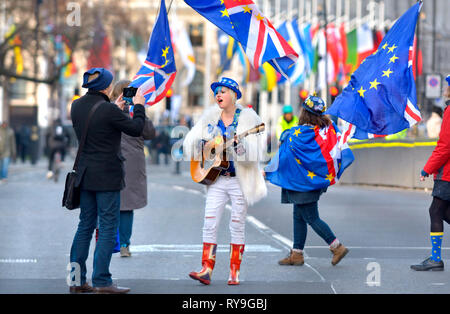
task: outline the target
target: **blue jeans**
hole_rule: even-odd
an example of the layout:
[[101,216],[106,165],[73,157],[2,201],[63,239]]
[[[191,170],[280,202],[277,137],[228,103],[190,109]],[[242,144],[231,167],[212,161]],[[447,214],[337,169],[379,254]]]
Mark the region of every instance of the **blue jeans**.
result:
[[329,245],[333,242],[336,238],[330,228],[325,222],[320,219],[318,211],[318,202],[312,202],[314,203],[302,204],[294,204],[293,211],[294,242],[293,248],[303,250],[305,244],[307,233],[307,224],[309,224],[318,235]]
[[9,157],[5,157],[2,159],[0,159],[0,180],[2,179],[6,179],[8,176],[8,170],[10,159]]
[[117,231],[119,222],[120,204],[120,191],[106,192],[98,192],[82,190],[80,200],[80,208],[79,225],[72,244],[70,255],[70,263],[75,262],[79,264],[80,268],[80,282],[82,286],[86,281],[86,261],[88,257],[90,244],[98,219],[99,225],[99,235],[94,254],[93,264],[92,283],[94,287],[99,287],[110,286],[112,283],[111,274],[109,271],[109,267],[114,247],[116,243]]
[[120,222],[119,227],[120,241],[120,245],[128,247],[130,244],[130,240],[132,233],[133,219],[134,215],[134,211],[130,210],[131,211],[120,211]]

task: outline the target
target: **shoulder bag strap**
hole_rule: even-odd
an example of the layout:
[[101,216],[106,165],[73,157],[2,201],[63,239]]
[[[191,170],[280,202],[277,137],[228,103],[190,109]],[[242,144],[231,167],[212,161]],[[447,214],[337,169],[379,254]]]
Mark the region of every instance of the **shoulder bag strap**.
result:
[[76,157],[73,168],[73,170],[76,170],[81,153],[82,152],[85,141],[87,134],[87,132],[89,125],[90,120],[93,114],[102,103],[106,101],[103,100],[98,102],[91,108],[86,123],[86,125],[81,138],[80,145],[79,145]]

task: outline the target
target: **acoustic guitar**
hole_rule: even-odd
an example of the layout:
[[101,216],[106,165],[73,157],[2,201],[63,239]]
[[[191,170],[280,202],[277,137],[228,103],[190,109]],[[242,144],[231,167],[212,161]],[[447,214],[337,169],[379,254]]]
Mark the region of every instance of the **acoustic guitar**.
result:
[[[213,139],[205,143],[202,150],[201,161],[191,160],[190,167],[191,176],[194,182],[209,185],[213,184],[217,179],[222,171],[228,169],[230,163],[226,160],[225,155],[226,150],[234,144],[234,138],[226,141],[224,136],[218,136]],[[262,132],[266,129],[264,123],[261,124],[240,134],[235,137],[238,141],[251,134],[257,134]]]

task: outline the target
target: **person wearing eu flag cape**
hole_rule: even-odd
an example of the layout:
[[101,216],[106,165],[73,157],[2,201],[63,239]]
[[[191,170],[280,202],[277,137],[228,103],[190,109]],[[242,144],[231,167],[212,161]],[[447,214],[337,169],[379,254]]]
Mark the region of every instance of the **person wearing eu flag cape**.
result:
[[287,257],[279,261],[279,265],[304,265],[303,251],[307,234],[307,225],[311,226],[316,233],[328,244],[333,255],[331,263],[336,266],[349,250],[339,241],[327,223],[319,217],[318,202],[322,194],[339,179],[343,172],[354,160],[353,154],[346,143],[340,142],[341,134],[335,124],[325,115],[326,105],[322,99],[314,95],[308,97],[302,104],[299,117],[299,125],[283,132],[280,138],[281,145],[278,152],[265,168],[266,178],[272,183],[282,187],[281,203],[293,203],[293,231],[294,235],[293,247]]

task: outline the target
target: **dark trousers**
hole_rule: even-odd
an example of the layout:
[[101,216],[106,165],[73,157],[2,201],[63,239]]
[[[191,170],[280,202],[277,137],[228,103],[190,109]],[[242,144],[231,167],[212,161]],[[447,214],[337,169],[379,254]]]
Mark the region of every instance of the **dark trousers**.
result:
[[132,233],[133,219],[134,215],[134,211],[130,210],[131,211],[120,211],[120,222],[119,227],[120,241],[120,245],[123,246],[127,246],[127,248],[130,244],[130,240]]
[[429,210],[431,224],[430,225],[430,232],[444,232],[444,227],[443,223],[444,221],[450,224],[450,201],[443,200],[437,197],[433,197],[433,200]]
[[293,217],[294,241],[293,248],[303,250],[305,244],[307,233],[307,225],[309,224],[318,235],[329,245],[333,242],[336,238],[329,226],[325,222],[320,219],[318,211],[318,202],[312,202],[314,203],[302,204],[294,204],[293,211]]
[[53,165],[56,152],[58,152],[59,151],[61,155],[61,161],[64,161],[66,153],[66,149],[64,148],[55,148],[50,151],[49,159],[48,170],[51,171],[53,170]]
[[70,254],[70,262],[78,264],[80,272],[80,284],[83,285],[86,281],[86,262],[93,233],[97,225],[97,219],[99,223],[99,236],[94,253],[92,280],[93,287],[99,287],[110,286],[112,283],[111,274],[109,271],[109,267],[114,248],[116,244],[117,231],[119,222],[120,204],[120,191],[106,192],[97,192],[82,190],[80,202],[80,212],[78,228],[73,241]]

